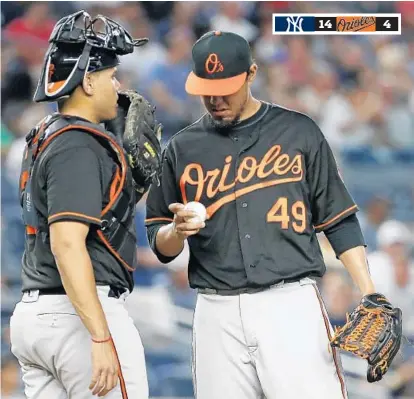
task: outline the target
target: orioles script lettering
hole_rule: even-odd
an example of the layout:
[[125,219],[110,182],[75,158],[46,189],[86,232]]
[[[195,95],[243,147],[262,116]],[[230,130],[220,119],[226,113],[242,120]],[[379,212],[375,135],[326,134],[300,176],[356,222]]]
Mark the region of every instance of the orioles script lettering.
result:
[[[188,202],[186,190],[187,186],[194,186],[196,190],[194,201],[200,201],[203,195],[210,199],[214,198],[219,193],[225,193],[231,190],[232,192],[222,197],[210,205],[207,209],[208,215],[211,217],[221,206],[232,201],[241,196],[256,190],[280,184],[299,181],[302,180],[303,175],[302,158],[300,154],[291,157],[287,154],[283,153],[280,145],[274,145],[265,153],[262,159],[258,160],[252,156],[247,156],[242,159],[237,169],[235,179],[229,180],[229,172],[233,162],[233,157],[229,155],[225,159],[225,163],[221,169],[217,168],[212,170],[205,171],[201,165],[197,163],[191,163],[187,165],[180,179],[180,188],[184,204]],[[237,183],[247,184],[242,189],[232,190]],[[248,184],[254,178],[256,178],[254,183]]]
[[369,31],[375,31],[375,27],[376,19],[373,17],[345,17],[338,20],[337,23],[337,30],[343,32],[348,32]]

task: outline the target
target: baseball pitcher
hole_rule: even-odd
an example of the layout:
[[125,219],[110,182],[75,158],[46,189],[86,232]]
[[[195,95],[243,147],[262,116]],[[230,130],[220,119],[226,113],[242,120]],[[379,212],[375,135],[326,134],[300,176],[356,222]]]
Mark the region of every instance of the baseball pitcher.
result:
[[[198,290],[193,329],[193,378],[196,399],[256,399],[264,396],[268,399],[338,399],[347,397],[337,346],[355,353],[368,360],[368,381],[380,380],[399,348],[401,336],[401,312],[376,292],[368,271],[363,238],[356,214],[358,209],[340,177],[331,149],[316,123],[307,116],[252,97],[250,87],[256,76],[258,67],[254,62],[247,41],[233,32],[208,32],[196,42],[192,50],[193,68],[185,86],[189,94],[201,97],[207,112],[198,120],[175,135],[168,143],[163,158],[161,185],[151,187],[147,203],[147,233],[153,250],[162,262],[169,262],[181,252],[185,239],[190,247],[189,276],[191,287]],[[337,255],[347,269],[361,292],[362,302],[349,319],[346,327],[335,335],[314,278],[324,276],[325,268],[316,233],[324,231]],[[205,222],[184,206],[193,200],[206,206],[208,217]]]

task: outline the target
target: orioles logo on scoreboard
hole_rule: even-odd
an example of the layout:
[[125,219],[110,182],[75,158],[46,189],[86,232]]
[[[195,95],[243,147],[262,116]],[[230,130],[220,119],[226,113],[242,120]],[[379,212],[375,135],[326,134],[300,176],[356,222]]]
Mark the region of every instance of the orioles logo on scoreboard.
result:
[[376,17],[369,17],[362,16],[364,17],[350,16],[342,16],[344,17],[339,16],[337,19],[337,31],[344,32],[374,32],[376,29]]

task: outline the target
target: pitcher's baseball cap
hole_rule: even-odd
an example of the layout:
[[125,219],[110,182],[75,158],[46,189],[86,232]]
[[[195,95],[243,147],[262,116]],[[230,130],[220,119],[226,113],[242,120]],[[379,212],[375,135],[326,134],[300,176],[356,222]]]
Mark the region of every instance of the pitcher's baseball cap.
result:
[[213,96],[224,96],[233,94],[239,90],[243,85],[250,67],[253,63],[250,47],[247,41],[242,37],[234,33],[219,31],[213,31],[205,34],[195,43],[192,50],[193,70],[189,75],[186,82],[185,88],[188,93],[192,95]]

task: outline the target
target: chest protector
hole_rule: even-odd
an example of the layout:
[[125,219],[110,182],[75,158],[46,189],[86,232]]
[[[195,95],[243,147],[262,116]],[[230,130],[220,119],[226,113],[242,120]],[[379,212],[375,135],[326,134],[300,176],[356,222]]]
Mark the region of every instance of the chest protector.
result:
[[105,203],[101,213],[101,226],[96,231],[98,239],[117,260],[129,271],[134,271],[136,259],[135,207],[136,201],[132,178],[123,149],[114,136],[97,125],[75,117],[67,117],[56,113],[47,117],[26,136],[27,143],[23,159],[20,180],[20,199],[23,212],[23,220],[26,227],[26,252],[25,257],[36,263],[35,248],[35,240],[41,226],[40,213],[34,202],[33,190],[35,182],[33,178],[34,171],[40,160],[40,156],[56,137],[71,130],[78,130],[91,135],[103,146],[107,149],[116,163],[116,172],[112,178]]

